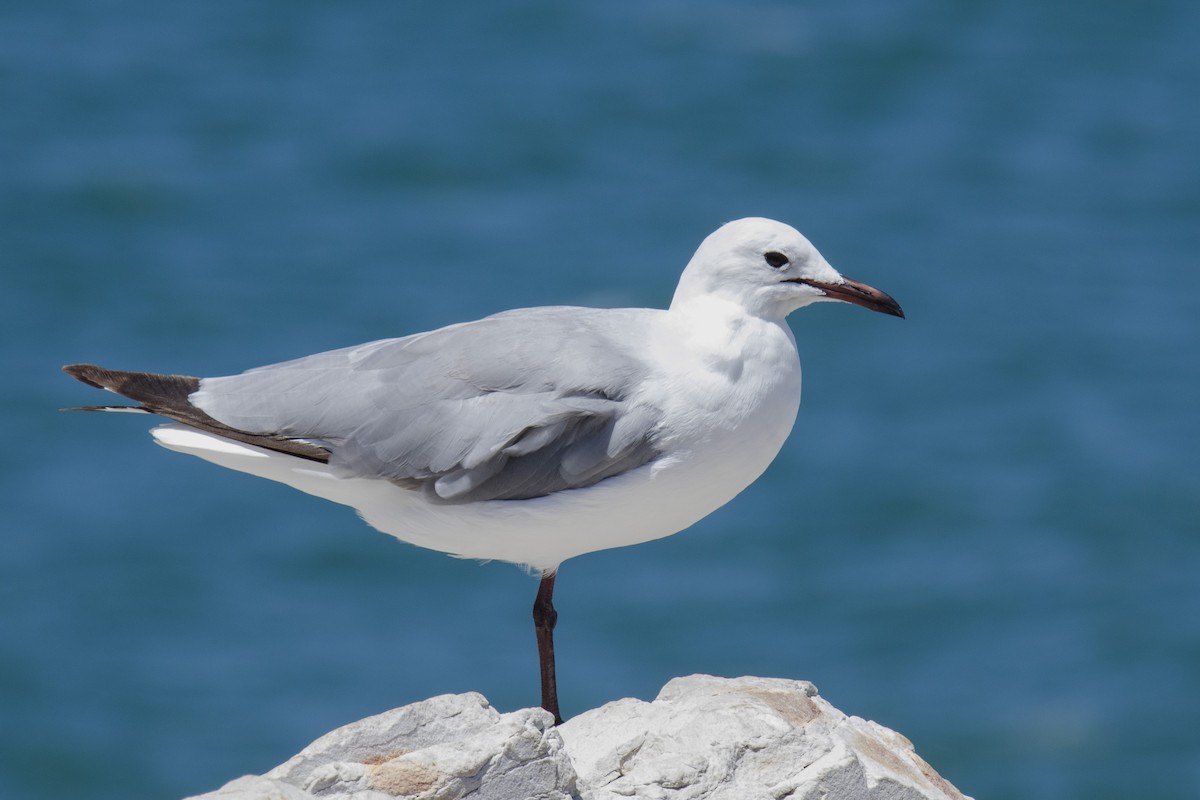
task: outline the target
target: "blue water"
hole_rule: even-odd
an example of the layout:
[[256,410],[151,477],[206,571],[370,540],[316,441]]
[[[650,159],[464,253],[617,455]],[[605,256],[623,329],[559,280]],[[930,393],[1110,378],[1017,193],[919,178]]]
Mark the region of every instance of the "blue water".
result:
[[481,691],[503,711],[536,703],[536,663],[529,613],[536,582],[511,566],[460,561],[400,544],[365,527],[348,510],[152,446],[144,418],[60,414],[56,409],[101,399],[57,371],[66,362],[210,375],[533,304],[664,305],[695,244],[722,221],[755,213],[793,222],[845,273],[895,294],[909,315],[903,322],[842,305],[803,310],[792,319],[805,363],[805,398],[794,434],[770,471],[738,500],[681,536],[568,562],[559,577],[559,678],[567,716],[623,696],[651,697],[670,677],[698,672],[810,678],[836,706],[902,731],[950,781],[979,798],[1200,797],[1200,104],[1200,4],[1179,0],[1134,3],[851,0],[821,5],[660,1],[598,4],[10,3],[0,5],[0,399],[5,425],[0,492],[0,798],[177,798],[274,765],[332,726],[441,692]]

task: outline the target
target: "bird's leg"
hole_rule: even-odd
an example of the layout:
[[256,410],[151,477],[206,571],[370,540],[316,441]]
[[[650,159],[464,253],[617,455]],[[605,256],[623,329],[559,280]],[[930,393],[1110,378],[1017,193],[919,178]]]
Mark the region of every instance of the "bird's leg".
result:
[[563,723],[559,710],[556,685],[553,632],[557,619],[557,613],[553,606],[552,600],[556,571],[548,570],[543,572],[536,599],[532,608],[538,647],[541,683],[541,707],[553,714],[555,725]]

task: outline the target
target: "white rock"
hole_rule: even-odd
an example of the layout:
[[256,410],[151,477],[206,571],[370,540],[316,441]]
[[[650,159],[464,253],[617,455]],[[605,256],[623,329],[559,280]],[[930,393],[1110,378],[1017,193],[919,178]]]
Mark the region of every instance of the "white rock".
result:
[[260,776],[246,776],[232,781],[219,790],[200,796],[208,800],[311,800],[312,795],[299,788],[283,782]]
[[845,715],[818,696],[811,682],[757,678],[726,679],[697,675],[670,681],[652,703],[624,699],[575,717],[558,728],[577,772],[584,800],[611,800],[632,798],[686,800],[744,800],[750,798],[919,800],[962,800],[964,796],[928,766],[904,737],[877,724]]
[[653,702],[623,699],[581,715],[555,728],[548,712],[532,708],[501,715],[478,693],[437,697],[362,720],[329,733],[265,776],[245,776],[195,800],[298,800],[317,796],[334,800],[453,800],[469,795],[477,800],[618,800],[743,800],[761,798],[806,800],[965,800],[961,794],[927,765],[903,736],[869,721],[845,715],[817,695],[812,683],[762,678],[727,679],[698,675],[671,680]]
[[526,709],[501,715],[478,693],[440,696],[371,717],[327,733],[288,761],[260,777],[245,777],[193,800],[288,800],[318,796],[338,800],[391,800],[398,797],[420,800],[455,800],[469,794],[479,800],[521,798],[559,800],[578,797],[573,769],[549,713],[541,709]]

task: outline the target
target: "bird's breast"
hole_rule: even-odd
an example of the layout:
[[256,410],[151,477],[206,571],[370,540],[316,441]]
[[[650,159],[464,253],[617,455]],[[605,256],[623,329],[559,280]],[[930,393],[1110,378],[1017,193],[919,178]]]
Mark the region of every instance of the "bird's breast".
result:
[[736,487],[734,495],[760,475],[773,460],[792,429],[800,402],[801,371],[793,337],[786,325],[750,318],[704,331],[705,335],[690,337],[662,349],[659,385],[653,389],[663,413],[660,470],[680,469],[692,474],[695,481],[722,487]]

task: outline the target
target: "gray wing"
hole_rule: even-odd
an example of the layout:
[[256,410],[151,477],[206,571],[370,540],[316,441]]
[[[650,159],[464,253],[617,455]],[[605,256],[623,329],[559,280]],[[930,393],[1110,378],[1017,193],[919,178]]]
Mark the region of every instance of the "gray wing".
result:
[[387,479],[423,491],[430,499],[447,502],[529,498],[589,485],[647,463],[658,455],[655,443],[660,411],[631,397],[631,390],[645,374],[644,362],[629,344],[640,343],[653,311],[637,309],[608,310],[556,307],[520,310],[404,338],[379,341],[252,370],[237,376],[203,379],[190,401],[220,422],[242,431],[315,441],[330,450],[330,464],[336,474]]

